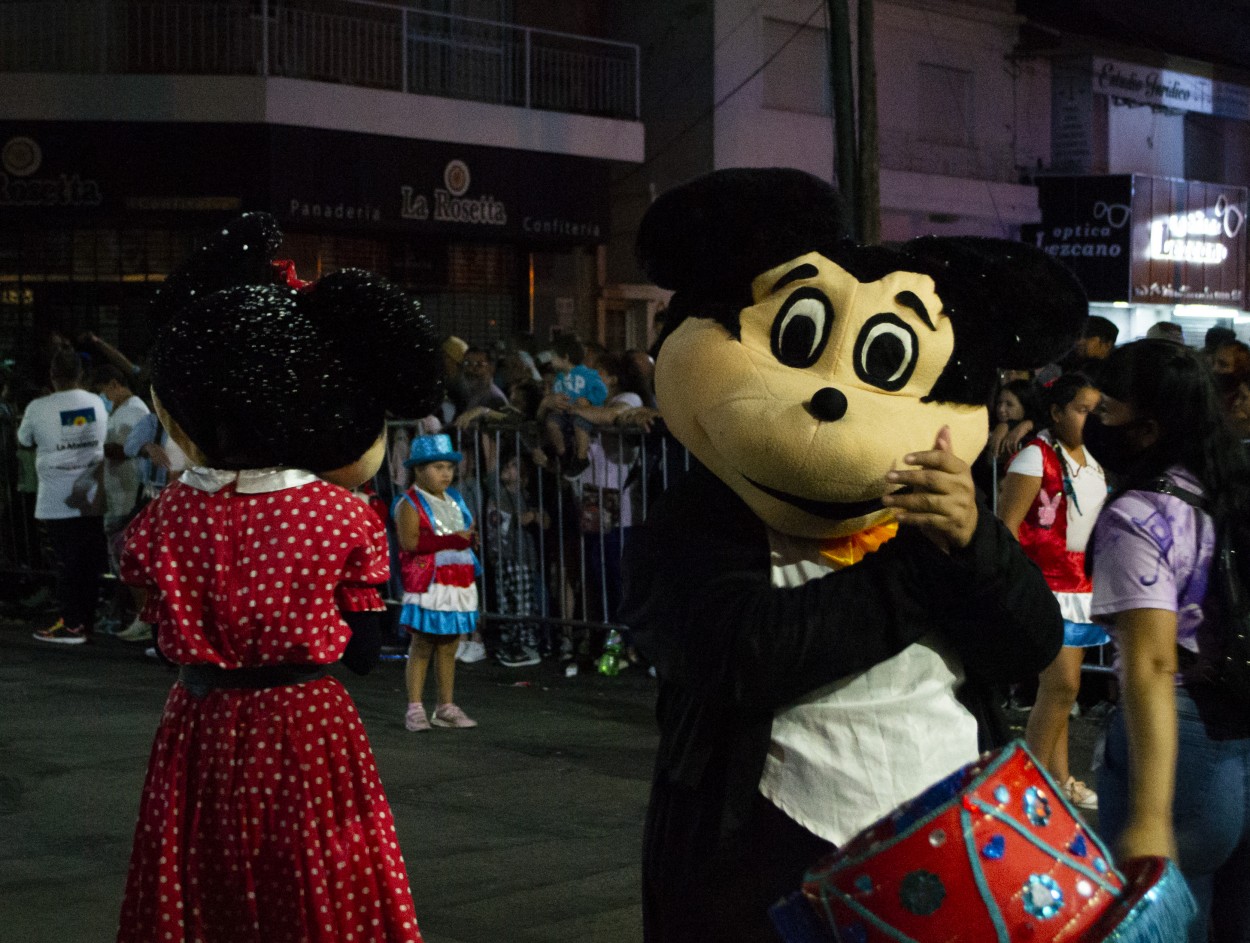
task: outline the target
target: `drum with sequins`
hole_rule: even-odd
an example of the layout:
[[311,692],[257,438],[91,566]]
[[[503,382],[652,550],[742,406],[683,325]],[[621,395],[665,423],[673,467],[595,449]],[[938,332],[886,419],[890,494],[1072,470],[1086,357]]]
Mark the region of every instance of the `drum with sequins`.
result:
[[877,822],[809,871],[800,890],[771,909],[774,923],[785,943],[1059,943],[1147,943],[1182,940],[1195,908],[1182,876],[1166,859],[1138,859],[1124,871],[1113,866],[1108,851],[1021,741],[965,766]]

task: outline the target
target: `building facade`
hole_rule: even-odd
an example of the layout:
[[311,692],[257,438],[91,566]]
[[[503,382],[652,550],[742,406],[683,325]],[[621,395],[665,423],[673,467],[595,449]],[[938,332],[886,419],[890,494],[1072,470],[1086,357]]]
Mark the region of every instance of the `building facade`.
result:
[[[523,331],[588,330],[594,326],[600,246],[608,240],[610,167],[641,161],[644,141],[638,106],[639,59],[637,47],[557,27],[582,23],[577,4],[471,0],[423,5],[347,0],[258,0],[211,3],[71,0],[0,5],[0,356],[12,358],[50,332],[94,331],[129,352],[142,353],[151,339],[143,308],[152,291],[204,234],[242,210],[272,211],[287,234],[286,252],[306,277],[343,267],[364,267],[386,274],[420,298],[440,329],[482,344]],[[544,28],[523,24],[530,13]]]
[[[1205,226],[1236,227],[1250,180],[1250,83],[1234,66],[1167,55],[1159,50],[1189,34],[1164,28],[1152,50],[1125,46],[1116,29],[1087,35],[1074,30],[1082,21],[1069,15],[1037,16],[1059,3],[1004,0],[876,0],[874,25],[882,239],[896,242],[926,234],[991,236],[1042,242],[1057,254],[1067,251],[1055,241],[1068,228],[1107,229],[1096,217],[1075,221],[1056,209],[1064,200],[1057,177],[1115,178],[1139,196],[1110,202],[1133,208],[1142,239],[1124,232],[1126,265],[1115,301],[1103,301],[1095,289],[1096,309],[1120,323],[1125,338],[1141,336],[1153,321],[1177,317],[1194,337],[1215,322],[1243,327],[1246,265],[1237,234],[1223,236],[1228,254],[1217,278],[1189,258],[1150,257],[1151,233],[1164,226],[1174,243],[1188,213],[1199,212]],[[613,185],[613,229],[606,284],[636,319],[664,304],[648,293],[629,251],[639,218],[654,195],[699,173],[730,166],[792,166],[835,180],[834,129],[830,99],[827,3],[814,0],[719,0],[656,12],[654,3],[626,1],[618,33],[643,49],[642,111],[647,131],[645,160],[616,173]],[[852,53],[855,57],[856,4],[851,0]],[[1135,273],[1153,273],[1130,288],[1129,262]],[[1111,3],[1131,18],[1131,3]],[[1211,205],[1189,205],[1210,193]],[[1093,199],[1089,212],[1109,201]]]

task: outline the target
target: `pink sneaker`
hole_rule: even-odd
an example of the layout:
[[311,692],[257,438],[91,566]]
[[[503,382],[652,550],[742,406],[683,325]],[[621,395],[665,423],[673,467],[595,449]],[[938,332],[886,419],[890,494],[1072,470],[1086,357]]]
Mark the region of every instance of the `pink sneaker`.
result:
[[472,728],[478,726],[477,722],[468,717],[456,704],[445,704],[437,706],[430,722],[435,726],[450,728]]
[[405,716],[405,726],[408,731],[415,732],[427,731],[431,729],[431,725],[422,703],[410,703]]

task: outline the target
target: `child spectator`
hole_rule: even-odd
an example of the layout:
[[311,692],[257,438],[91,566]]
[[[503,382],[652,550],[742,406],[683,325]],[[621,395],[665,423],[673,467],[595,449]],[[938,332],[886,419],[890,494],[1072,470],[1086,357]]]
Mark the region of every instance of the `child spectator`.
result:
[[1026,729],[1026,741],[1078,808],[1097,810],[1097,794],[1070,773],[1068,751],[1068,716],[1078,696],[1085,648],[1106,644],[1108,635],[1091,617],[1092,588],[1085,567],[1085,549],[1099,512],[1107,497],[1106,477],[1096,457],[1085,448],[1083,432],[1087,415],[1099,404],[1100,395],[1085,375],[1069,372],[1045,389],[1039,421],[1047,427],[1011,461],[999,498],[998,515],[1018,539],[1026,555],[1038,565],[1059,602],[1064,622],[1064,646],[1053,662],[1040,674],[1038,695]]
[[[400,624],[412,635],[406,673],[408,700],[404,726],[413,732],[429,730],[431,726],[467,728],[478,726],[453,701],[456,652],[460,636],[474,632],[478,618],[477,560],[471,549],[476,539],[471,512],[458,491],[450,486],[463,455],[453,449],[448,434],[420,436],[413,440],[408,466],[412,467],[416,484],[396,501],[393,511],[401,550],[401,575],[404,593]],[[432,717],[427,717],[422,700],[426,676],[431,660],[435,666],[438,701]]]
[[[535,588],[538,584],[538,557],[531,529],[535,527],[546,529],[550,522],[545,514],[532,509],[526,496],[528,470],[522,455],[518,452],[504,457],[500,464],[497,479],[487,479],[487,551],[497,577],[496,587],[498,612],[502,615],[520,617],[537,615]],[[523,667],[540,663],[538,628],[533,621],[510,621],[504,624],[497,659],[506,667]]]
[[553,340],[551,363],[556,372],[551,394],[540,408],[540,416],[544,421],[547,440],[555,454],[563,464],[570,447],[569,438],[573,439],[574,460],[566,464],[565,477],[574,478],[587,468],[592,423],[572,414],[573,408],[579,406],[602,406],[607,398],[607,389],[599,373],[584,364],[585,350],[581,342],[573,335],[559,335]]
[[995,400],[993,417],[995,421],[992,427],[987,449],[990,455],[996,456],[1000,465],[1000,475],[1005,473],[1006,464],[1019,450],[1022,443],[1038,428],[1041,411],[1040,399],[1036,387],[1029,380],[1018,379],[1004,382],[1000,388]]
[[588,466],[573,484],[580,511],[579,516],[585,549],[586,583],[590,593],[589,610],[609,623],[615,620],[621,597],[620,561],[622,550],[634,521],[635,493],[638,477],[632,474],[638,462],[637,449],[620,435],[607,435],[590,444]]

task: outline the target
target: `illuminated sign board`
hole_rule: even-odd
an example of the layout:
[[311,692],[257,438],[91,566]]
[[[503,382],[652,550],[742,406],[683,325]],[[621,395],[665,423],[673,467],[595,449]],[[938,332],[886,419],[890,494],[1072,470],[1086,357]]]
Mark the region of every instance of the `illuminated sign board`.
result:
[[1044,177],[1037,180],[1043,222],[1026,233],[1029,239],[1072,269],[1082,283],[1091,301],[1167,304],[1194,303],[1245,306],[1247,188],[1137,175]]

